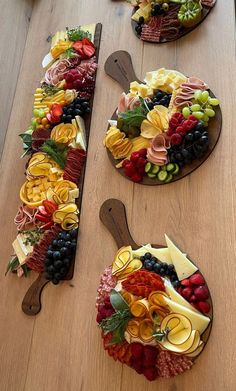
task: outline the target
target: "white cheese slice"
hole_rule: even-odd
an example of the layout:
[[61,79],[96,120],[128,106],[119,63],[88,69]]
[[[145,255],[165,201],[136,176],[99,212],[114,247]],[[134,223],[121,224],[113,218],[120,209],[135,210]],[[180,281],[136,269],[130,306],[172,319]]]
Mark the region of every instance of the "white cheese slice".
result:
[[177,313],[186,316],[190,321],[194,330],[198,330],[201,335],[206,329],[211,319],[207,317],[188,308],[179,304],[164,296],[163,297],[170,309],[173,313]]
[[175,268],[178,278],[180,281],[191,276],[193,274],[198,270],[196,266],[192,264],[192,263],[173,243],[168,237],[169,236],[165,235],[166,242],[169,250],[173,265],[175,266]]
[[50,52],[43,58],[42,65],[42,67],[45,69],[51,66],[55,60],[52,56]]
[[86,151],[87,145],[86,141],[86,137],[85,124],[83,118],[79,116],[77,116],[75,117],[78,131],[76,138],[76,144],[80,146],[82,149]]
[[133,250],[133,256],[144,256],[145,253],[149,252],[154,256],[158,258],[161,262],[165,262],[168,264],[172,264],[172,261],[169,250],[168,248],[161,248],[157,249],[152,247],[151,244],[147,244],[136,250]]
[[171,300],[183,306],[188,308],[193,311],[198,313],[200,312],[196,309],[186,300],[175,290],[169,281],[170,280],[164,279],[164,282],[167,294],[170,296]]
[[14,242],[12,244],[15,254],[16,255],[18,259],[20,264],[23,265],[25,263],[26,257],[26,256],[20,246],[17,237]]

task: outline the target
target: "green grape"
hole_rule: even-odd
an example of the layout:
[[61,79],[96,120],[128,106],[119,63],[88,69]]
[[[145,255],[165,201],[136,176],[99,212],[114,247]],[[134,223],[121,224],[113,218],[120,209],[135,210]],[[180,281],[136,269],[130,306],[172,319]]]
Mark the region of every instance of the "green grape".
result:
[[184,107],[182,111],[182,113],[185,119],[187,119],[188,118],[190,114],[190,110],[189,107]]
[[202,96],[202,91],[201,90],[197,90],[196,92],[195,90],[194,97],[196,100],[196,101],[200,100],[201,94]]
[[34,128],[38,125],[37,124],[36,118],[32,118],[31,123]]
[[39,110],[38,109],[34,109],[33,112],[34,116],[37,117],[39,116]]
[[218,99],[214,98],[209,98],[208,101],[210,104],[210,105],[214,106],[218,106],[220,102],[219,101]]
[[200,100],[203,104],[207,102],[209,97],[209,92],[207,91],[203,91],[201,95],[201,96]]
[[204,113],[200,111],[195,111],[197,112],[193,112],[192,115],[199,120],[201,120],[203,118],[204,114]]
[[194,112],[200,111],[201,110],[201,106],[198,104],[193,104],[191,107],[191,111]]
[[44,109],[40,109],[39,112],[39,116],[40,118],[44,118],[45,114],[45,113]]
[[203,116],[202,121],[203,121],[205,126],[207,126],[209,119],[208,115],[205,113]]
[[204,111],[207,116],[211,118],[215,116],[215,113],[213,109],[208,108],[207,107]]

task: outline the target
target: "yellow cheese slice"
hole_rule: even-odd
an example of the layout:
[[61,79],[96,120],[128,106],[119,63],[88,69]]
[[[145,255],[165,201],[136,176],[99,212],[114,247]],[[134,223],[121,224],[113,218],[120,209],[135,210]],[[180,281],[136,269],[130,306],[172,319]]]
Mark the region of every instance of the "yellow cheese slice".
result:
[[172,261],[169,250],[168,248],[163,248],[157,249],[152,247],[151,244],[147,244],[136,250],[133,250],[133,255],[136,256],[144,256],[145,253],[149,252],[154,256],[158,258],[161,262],[165,262],[168,264],[172,264]]
[[175,302],[168,298],[163,296],[164,299],[166,303],[169,307],[172,312],[186,316],[190,321],[192,323],[192,327],[194,330],[198,330],[201,335],[206,329],[211,319],[186,307]]
[[77,128],[78,132],[76,138],[76,144],[80,146],[82,149],[86,151],[87,146],[86,137],[85,124],[83,118],[79,116],[76,116],[75,118],[77,126]]
[[177,274],[178,278],[180,281],[191,276],[193,274],[198,270],[196,266],[192,264],[192,263],[173,243],[168,237],[169,236],[165,235],[166,242],[170,253],[171,258]]
[[185,307],[186,307],[195,312],[200,313],[197,309],[196,309],[186,300],[176,291],[167,279],[164,279],[164,282],[167,294],[170,296],[171,300]]

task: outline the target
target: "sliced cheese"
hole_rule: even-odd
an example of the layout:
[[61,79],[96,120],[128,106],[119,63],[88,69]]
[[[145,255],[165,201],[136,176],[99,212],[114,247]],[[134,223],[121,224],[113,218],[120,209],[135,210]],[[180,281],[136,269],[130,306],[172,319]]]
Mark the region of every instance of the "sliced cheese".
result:
[[169,250],[168,248],[163,248],[157,249],[152,247],[151,244],[147,244],[136,250],[133,250],[133,255],[136,256],[142,256],[146,253],[149,252],[154,256],[160,260],[161,262],[165,262],[168,264],[172,264],[172,261]]
[[188,308],[193,311],[198,313],[200,312],[196,309],[186,300],[175,290],[169,281],[170,280],[164,279],[164,282],[167,294],[170,296],[171,300],[183,306]]
[[175,268],[178,278],[180,281],[191,276],[193,274],[198,270],[196,266],[192,264],[192,263],[174,244],[168,237],[169,236],[165,235],[166,242],[169,250],[173,265],[175,266]]
[[33,251],[33,247],[31,245],[27,244],[27,245],[24,243],[26,239],[24,235],[22,234],[18,234],[15,240],[12,244],[13,248],[18,259],[20,264],[23,265],[25,262],[28,255],[29,254]]
[[163,296],[164,299],[166,303],[169,307],[172,312],[180,314],[185,316],[189,319],[192,324],[192,328],[195,330],[198,330],[201,335],[206,329],[211,319],[186,307],[175,302],[168,298]]
[[76,144],[80,146],[82,149],[86,151],[87,145],[86,139],[86,135],[85,124],[83,118],[79,116],[76,116],[75,118],[77,126],[78,134],[77,132],[76,140]]
[[42,67],[45,69],[50,67],[54,62],[55,60],[52,56],[50,52],[43,58],[42,65]]

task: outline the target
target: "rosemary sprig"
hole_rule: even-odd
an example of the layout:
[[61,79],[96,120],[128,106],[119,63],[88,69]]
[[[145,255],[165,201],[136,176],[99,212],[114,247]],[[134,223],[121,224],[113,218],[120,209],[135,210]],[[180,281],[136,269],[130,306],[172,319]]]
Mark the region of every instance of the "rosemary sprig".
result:
[[67,151],[65,147],[59,147],[54,140],[48,139],[50,140],[46,140],[40,149],[44,152],[48,154],[63,170],[65,167],[66,158],[67,154]]

